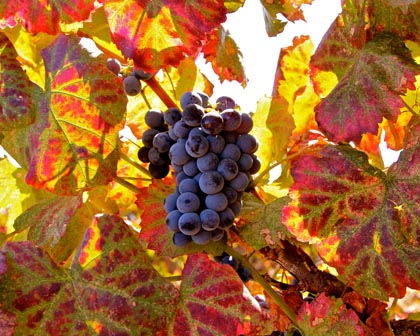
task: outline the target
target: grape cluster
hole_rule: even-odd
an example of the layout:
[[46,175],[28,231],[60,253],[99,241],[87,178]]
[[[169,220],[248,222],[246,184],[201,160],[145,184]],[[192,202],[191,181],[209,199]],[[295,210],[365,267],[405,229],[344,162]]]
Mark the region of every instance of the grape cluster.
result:
[[[174,192],[166,197],[164,207],[167,213],[166,222],[168,228],[174,232],[173,240],[175,245],[184,246],[191,241],[201,245],[222,239],[225,235],[225,231],[231,227],[242,206],[242,196],[251,181],[251,176],[257,172],[261,165],[255,153],[258,148],[258,143],[255,137],[249,134],[253,126],[253,122],[250,116],[235,109],[235,103],[230,97],[221,97],[217,99],[215,108],[210,108],[207,95],[197,92],[187,92],[182,96],[180,101],[182,110],[170,109],[164,113],[164,120],[169,126],[167,133],[170,142],[169,155],[170,163],[175,173],[177,186]],[[153,138],[158,137],[157,132]]]

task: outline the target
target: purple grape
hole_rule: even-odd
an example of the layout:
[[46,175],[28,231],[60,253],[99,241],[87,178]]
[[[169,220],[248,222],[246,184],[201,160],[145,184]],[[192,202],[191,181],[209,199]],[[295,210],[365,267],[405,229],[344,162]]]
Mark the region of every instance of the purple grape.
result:
[[192,236],[193,235],[197,234],[201,229],[201,225],[200,218],[198,214],[194,212],[189,212],[187,213],[183,213],[180,217],[178,223],[179,230],[183,233],[183,234]]
[[182,119],[182,112],[176,107],[169,107],[164,113],[164,120],[168,125],[172,126],[178,121]]
[[132,75],[128,75],[130,76],[125,77],[123,81],[124,89],[127,95],[130,96],[135,96],[140,93],[141,89],[141,84],[139,80],[134,76]]
[[217,229],[211,231],[212,236],[211,239],[213,241],[219,241],[226,237],[226,233],[225,230],[219,228],[215,228]]
[[150,161],[148,157],[149,148],[144,146],[142,147],[140,147],[137,153],[138,158],[141,162],[145,163],[149,163]]
[[173,132],[176,137],[181,138],[187,138],[189,133],[191,129],[183,120],[178,120],[173,126]]
[[150,164],[159,165],[163,165],[168,163],[169,161],[169,155],[168,157],[167,153],[160,153],[155,147],[151,147],[153,148],[150,148],[148,153],[148,157],[150,161]]
[[227,208],[228,202],[227,198],[225,194],[221,192],[218,193],[205,196],[205,204],[208,209],[211,209],[218,212],[225,210]]
[[177,210],[176,207],[177,200],[179,196],[179,193],[174,192],[174,193],[167,195],[164,202],[164,210],[168,213],[174,210]]
[[198,175],[199,171],[197,165],[197,160],[193,158],[183,165],[183,170],[185,174],[191,177],[194,177],[197,173]]
[[258,148],[258,143],[256,139],[253,135],[249,134],[241,134],[238,138],[237,142],[236,143],[243,153],[251,154],[256,152]]
[[212,231],[218,228],[220,222],[220,218],[217,212],[211,209],[205,209],[200,212],[200,217],[201,225],[203,229],[208,231]]
[[171,164],[182,165],[186,163],[190,160],[190,156],[188,155],[182,142],[177,142],[170,147],[169,151],[169,155],[171,162]]
[[172,142],[167,132],[161,132],[157,134],[156,134],[153,139],[153,147],[154,147],[161,153],[168,152],[172,144]]
[[211,170],[216,170],[219,164],[219,159],[217,154],[210,152],[208,152],[208,153],[197,159],[197,167],[200,172],[203,172]]
[[199,184],[201,191],[208,195],[213,194],[215,194],[219,192],[223,189],[224,185],[224,179],[222,175],[216,171],[209,171],[202,173],[202,174],[199,179]]
[[230,228],[233,224],[234,222],[235,216],[233,212],[230,208],[226,208],[226,209],[219,213],[220,218],[220,222],[219,227],[222,229],[226,230]]
[[209,96],[205,93],[201,91],[194,91],[201,97],[202,103],[201,105],[205,108],[208,107],[209,103]]
[[201,121],[203,117],[205,112],[203,107],[197,104],[188,104],[183,110],[183,119],[185,123],[189,126],[194,127],[199,126],[201,125]]
[[113,58],[109,58],[108,60],[107,58],[107,64],[106,62],[107,69],[114,73],[114,74],[118,76],[120,73],[121,68],[121,64],[117,59]]
[[248,175],[247,174],[243,172],[239,172],[237,176],[232,180],[229,182],[229,186],[236,190],[237,191],[244,191],[248,185],[250,180]]
[[233,212],[235,216],[238,216],[240,212],[240,211],[242,208],[242,201],[236,200],[238,201],[236,201],[229,205],[229,207]]
[[194,179],[190,178],[185,178],[179,183],[178,188],[178,189],[181,194],[187,192],[193,192],[191,193],[197,194],[200,190],[198,184]]
[[200,201],[199,197],[195,194],[191,192],[186,192],[181,194],[180,194],[178,198],[176,203],[177,209],[183,213],[188,213],[197,211],[200,207]]
[[232,267],[235,271],[237,270],[239,266],[239,262],[234,257],[227,255],[228,256],[224,256],[220,262],[222,264],[228,265]]
[[192,91],[187,91],[181,96],[180,100],[180,104],[182,109],[185,109],[187,105],[194,104],[202,105],[203,102],[199,93]]
[[225,148],[224,149],[220,154],[220,158],[223,159],[230,159],[236,162],[237,161],[239,160],[241,155],[241,151],[239,147],[235,144],[226,144]]
[[222,96],[216,99],[216,110],[220,112],[221,112],[227,109],[232,109],[236,107],[236,103],[235,102],[232,98],[226,96]]
[[231,204],[235,202],[238,198],[238,194],[236,190],[231,187],[227,186],[225,186],[223,190],[223,192],[226,196],[228,201],[228,204]]
[[251,167],[248,171],[251,175],[255,174],[260,170],[261,166],[261,162],[256,155],[253,154],[251,155],[253,159],[253,163]]
[[225,158],[227,159],[222,159],[219,163],[217,167],[217,171],[223,176],[226,181],[230,181],[236,177],[238,173],[239,169],[237,164],[236,163],[236,162],[231,159]]
[[231,143],[235,144],[238,138],[238,134],[236,132],[232,131],[224,131],[220,134],[224,137],[225,141],[226,144]]
[[209,144],[205,136],[199,135],[194,135],[192,136],[188,136],[188,138],[185,145],[185,149],[188,154],[189,155],[194,158],[198,158],[206,154],[209,148]]
[[246,134],[248,133],[252,130],[253,126],[253,121],[250,115],[246,113],[242,113],[241,116],[241,123],[237,129],[235,131],[236,133],[241,134]]
[[201,121],[201,126],[204,132],[211,135],[216,135],[220,133],[223,129],[223,119],[218,112],[209,112],[204,115]]
[[169,164],[156,165],[152,163],[150,163],[148,167],[149,172],[152,177],[157,179],[161,179],[167,176],[169,172]]
[[182,214],[179,210],[173,210],[169,212],[166,217],[166,224],[169,229],[174,232],[179,232],[178,221]]
[[146,72],[142,69],[136,69],[138,70],[134,70],[133,74],[137,79],[146,81],[150,79],[153,75],[152,73]]
[[211,239],[212,236],[211,233],[205,230],[201,230],[196,234],[191,237],[194,243],[198,244],[199,245],[204,245],[208,243]]
[[151,128],[159,129],[163,127],[164,125],[164,116],[161,110],[157,109],[152,109],[148,111],[147,111],[144,118],[146,125],[147,125]]
[[237,160],[238,168],[242,171],[247,171],[252,167],[253,163],[253,159],[251,155],[246,153],[243,153],[238,161]]
[[220,135],[210,135],[206,137],[209,143],[209,151],[210,151],[216,154],[220,154],[223,150],[225,146],[226,143],[224,137]]
[[240,126],[241,122],[241,113],[238,111],[234,109],[226,109],[220,114],[223,119],[223,130],[228,131],[234,131]]
[[191,236],[183,234],[182,232],[176,232],[175,234],[174,232],[173,241],[174,245],[178,246],[179,247],[184,247],[189,243],[192,241]]
[[155,129],[151,128],[153,129],[148,129],[145,131],[143,133],[141,138],[144,146],[149,148],[153,147],[153,142],[154,136],[160,132],[159,130]]

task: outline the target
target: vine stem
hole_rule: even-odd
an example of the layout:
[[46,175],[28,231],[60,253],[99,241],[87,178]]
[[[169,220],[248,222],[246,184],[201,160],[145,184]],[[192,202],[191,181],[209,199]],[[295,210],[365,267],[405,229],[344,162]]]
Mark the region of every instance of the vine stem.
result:
[[167,93],[162,87],[154,76],[152,77],[146,81],[147,85],[152,89],[161,100],[168,108],[177,106],[175,102]]
[[254,280],[258,282],[287,316],[296,327],[297,325],[297,318],[295,313],[279,295],[275,291],[265,279],[259,273],[249,261],[248,259],[238,252],[229,246],[225,246],[225,252],[227,253],[239,261],[244,266],[249,270]]
[[136,186],[127,181],[122,178],[117,176],[117,177],[114,178],[114,181],[125,187],[136,194],[140,194],[141,190]]
[[144,167],[136,162],[134,161],[124,153],[120,152],[120,158],[122,159],[137,169],[151,178],[150,172]]

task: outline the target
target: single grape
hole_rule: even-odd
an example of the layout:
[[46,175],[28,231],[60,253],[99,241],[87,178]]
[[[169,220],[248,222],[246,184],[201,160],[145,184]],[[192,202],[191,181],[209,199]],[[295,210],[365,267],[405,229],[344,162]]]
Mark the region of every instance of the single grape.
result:
[[226,237],[226,231],[219,228],[215,228],[217,229],[211,231],[212,237],[211,235],[211,240],[214,241],[219,241]]
[[250,132],[252,130],[253,126],[253,122],[252,118],[249,114],[245,113],[242,113],[241,116],[241,122],[239,126],[235,131],[236,133],[241,134],[246,134]]
[[200,201],[199,197],[195,194],[191,192],[186,192],[181,194],[180,194],[178,198],[176,203],[177,209],[183,213],[189,213],[197,211],[200,207]]
[[228,201],[228,204],[231,204],[235,202],[238,198],[238,194],[236,190],[229,186],[225,186],[223,190],[223,192],[226,196]]
[[206,154],[209,148],[209,144],[205,136],[199,135],[194,135],[192,136],[188,136],[188,138],[185,145],[185,149],[186,151],[191,157],[198,158]]
[[148,157],[149,148],[144,146],[143,146],[141,147],[140,147],[137,153],[138,158],[141,162],[145,163],[149,163],[150,161]]
[[231,98],[226,96],[222,96],[216,99],[216,110],[220,112],[221,112],[227,109],[231,109],[235,108],[236,105],[235,101]]
[[176,184],[179,186],[180,183],[185,179],[189,178],[183,171],[179,171],[181,172],[176,173]]
[[138,70],[134,70],[133,74],[138,80],[142,80],[146,81],[150,79],[153,75],[152,73],[146,72],[142,69],[136,69]]
[[142,136],[141,138],[144,146],[149,148],[153,147],[153,139],[156,134],[160,133],[160,131],[156,129],[150,128],[143,132]]
[[211,209],[205,209],[200,212],[200,217],[201,225],[203,229],[208,231],[212,231],[218,228],[220,222],[220,218],[217,212]]
[[220,154],[223,150],[225,146],[226,143],[224,137],[220,135],[209,135],[208,134],[207,139],[209,143],[209,151],[210,151],[216,154]]
[[231,159],[225,158],[227,159],[222,159],[219,163],[217,167],[217,171],[223,176],[226,181],[230,181],[236,177],[239,171],[239,169],[237,163]]
[[235,216],[233,212],[230,208],[226,208],[226,209],[219,213],[220,218],[220,222],[219,227],[222,229],[226,230],[230,228],[233,224],[234,222]]
[[216,135],[220,133],[223,129],[223,119],[218,112],[209,112],[204,115],[201,121],[201,126],[204,132],[211,135]]
[[235,144],[238,138],[238,134],[236,132],[232,131],[224,131],[220,134],[224,137],[225,141],[226,144],[231,143]]
[[237,272],[239,276],[244,283],[248,282],[252,277],[250,271],[246,268],[242,266],[239,266],[237,270]]
[[169,229],[174,232],[179,232],[178,221],[182,214],[179,210],[173,210],[169,212],[166,217],[166,224]]
[[219,164],[219,158],[217,154],[210,152],[209,152],[197,159],[197,167],[200,172],[203,172],[211,170],[216,170]]
[[252,167],[253,163],[253,159],[251,155],[246,153],[243,153],[240,158],[237,162],[239,170],[243,171],[247,171]]
[[229,186],[236,190],[237,191],[244,191],[248,185],[250,180],[248,175],[244,172],[239,172],[237,176],[234,179],[229,182]]
[[224,149],[220,154],[220,158],[223,159],[230,159],[236,162],[237,161],[239,160],[241,155],[241,151],[237,145],[235,144],[226,144],[225,148]]
[[150,159],[150,164],[159,165],[164,165],[169,163],[169,158],[168,153],[160,153],[155,147],[151,147],[149,150],[148,155],[149,161]]
[[184,110],[187,105],[194,104],[202,105],[203,102],[201,98],[200,94],[194,91],[187,91],[181,96],[180,101],[181,108]]
[[182,172],[183,170],[183,165],[177,165],[172,163],[170,164],[172,167],[174,172],[177,173]]
[[219,192],[223,189],[224,185],[224,179],[222,175],[216,171],[209,171],[202,173],[202,174],[199,179],[199,184],[201,191],[205,193],[206,194],[215,194]]
[[169,164],[156,165],[152,163],[150,163],[148,167],[148,169],[152,177],[157,179],[161,179],[167,176],[169,172]]
[[201,106],[197,104],[188,104],[183,110],[183,119],[186,124],[193,127],[201,125],[201,121],[204,115],[204,108]]
[[241,134],[238,138],[237,142],[236,143],[243,153],[251,154],[256,152],[258,148],[258,143],[256,139],[253,135],[249,134]]
[[177,200],[179,196],[179,193],[174,192],[166,196],[166,197],[164,201],[164,209],[166,213],[168,213],[174,210],[177,210],[176,207]]
[[171,140],[175,142],[178,140],[178,135],[177,137],[174,131],[174,127],[170,127],[168,131],[168,134]]
[[136,96],[141,90],[141,84],[139,80],[134,76],[132,75],[128,75],[130,76],[125,77],[123,81],[124,89],[127,95],[132,96]]
[[196,194],[200,191],[198,183],[193,179],[191,178],[185,178],[179,183],[178,188],[178,189],[181,194],[187,192],[191,192],[195,194]]
[[256,155],[253,154],[251,155],[253,159],[253,163],[251,167],[248,171],[251,175],[255,174],[260,170],[261,166],[261,162]]
[[178,225],[179,229],[183,234],[191,236],[197,234],[201,229],[201,225],[200,218],[198,214],[194,212],[186,212],[188,213],[183,213],[180,217],[178,221]]
[[173,241],[174,245],[179,247],[183,247],[185,246],[192,241],[191,237],[188,235],[186,235],[181,232],[176,232],[175,234],[174,232]]
[[238,111],[234,109],[226,109],[220,114],[223,119],[223,130],[230,131],[234,131],[240,126],[241,122],[241,113]]
[[182,119],[182,112],[176,107],[169,107],[164,113],[164,120],[168,125],[172,126],[178,121]]
[[239,262],[234,257],[227,255],[229,256],[224,256],[220,262],[221,264],[225,264],[231,266],[235,271],[237,270],[239,266]]
[[167,132],[160,132],[156,134],[153,139],[153,147],[154,147],[161,153],[168,152],[172,144],[172,142]]
[[189,133],[191,129],[183,120],[178,120],[173,126],[173,132],[177,138],[187,138]]
[[199,183],[199,181],[203,173],[199,172],[192,178],[198,183]]
[[189,131],[188,137],[195,136],[193,135],[198,135],[206,137],[207,135],[202,129],[201,127],[193,127],[192,129],[191,127],[190,133]]
[[227,208],[228,202],[227,198],[225,194],[221,192],[218,193],[205,196],[205,204],[208,209],[210,209],[214,210],[218,212],[225,210]]
[[209,103],[209,96],[205,93],[201,91],[194,91],[201,97],[202,103],[201,105],[205,108],[208,107]]
[[190,156],[188,155],[182,142],[177,142],[170,147],[169,151],[169,155],[171,162],[171,164],[182,165],[186,163],[190,160]]
[[240,212],[240,211],[242,208],[242,201],[238,200],[229,205],[229,207],[233,212],[235,216],[238,216]]
[[147,125],[151,128],[159,129],[163,127],[164,123],[164,116],[162,111],[158,109],[151,109],[146,112],[144,119],[146,124]]
[[117,59],[113,58],[108,58],[107,61],[106,65],[108,69],[109,70],[115,74],[115,75],[119,75],[120,73],[121,68],[121,64]]
[[211,239],[212,235],[211,233],[205,230],[200,230],[199,232],[191,237],[193,241],[194,242],[199,245],[204,245],[208,243]]
[[193,158],[191,159],[183,165],[183,170],[185,174],[191,177],[197,176],[195,175],[199,173],[199,171],[197,165],[197,160]]

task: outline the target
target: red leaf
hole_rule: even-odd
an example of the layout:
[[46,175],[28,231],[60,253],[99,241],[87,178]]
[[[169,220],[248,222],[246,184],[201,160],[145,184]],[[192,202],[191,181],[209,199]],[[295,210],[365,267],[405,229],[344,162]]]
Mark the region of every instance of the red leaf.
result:
[[153,179],[152,183],[147,187],[141,188],[141,193],[138,194],[136,204],[142,212],[141,217],[141,225],[140,238],[145,240],[148,248],[153,250],[160,256],[165,256],[174,257],[204,250],[215,253],[214,255],[220,254],[223,250],[223,242],[213,242],[203,246],[198,245],[191,243],[182,248],[178,247],[173,244],[173,232],[168,229],[166,225],[166,213],[163,207],[166,196],[174,192],[175,188],[174,180],[170,177],[162,180]]
[[404,104],[400,96],[408,89],[414,89],[415,75],[419,73],[420,68],[411,57],[410,51],[405,46],[403,41],[398,37],[389,33],[384,33],[378,35],[364,47],[360,54],[358,61],[351,67],[331,93],[316,107],[316,118],[319,125],[335,142],[346,141],[359,141],[362,135],[367,132],[377,134],[378,125],[384,117],[392,121],[396,120],[401,108]]
[[16,324],[16,316],[13,314],[8,312],[2,311],[0,308],[0,325],[1,335],[4,336],[11,336],[15,335],[14,331]]
[[[388,177],[381,171],[369,165],[367,155],[345,146],[326,146],[318,151],[305,155],[295,162],[292,168],[292,174],[295,182],[291,189],[292,202],[283,209],[283,222],[299,240],[317,243],[318,252],[327,263],[335,267],[345,281],[365,296],[385,300],[390,296],[402,297],[406,287],[420,288],[420,250],[417,245],[420,240],[418,221],[420,214],[413,208],[408,207],[406,211],[398,211],[398,207],[419,203],[418,164],[420,157],[413,153],[417,150],[418,136],[413,137],[407,145],[417,147],[402,157],[402,161],[389,169]],[[420,129],[417,125],[412,130],[413,134],[418,133]]]
[[53,263],[46,253],[29,242],[7,243],[3,253],[6,257],[8,270],[0,280],[0,298],[3,308],[17,316],[16,335],[31,335],[42,329],[44,335],[88,335],[92,334],[111,335],[155,334],[157,330],[164,334],[167,329],[168,322],[174,315],[179,298],[178,290],[155,271],[146,253],[141,247],[135,235],[118,216],[103,216],[96,219],[86,233],[84,243],[80,248],[70,271],[62,269]]
[[[173,331],[174,335],[187,335],[194,334],[206,336],[213,335],[235,335],[239,323],[242,323],[247,315],[252,316],[252,321],[259,325],[260,331],[264,330],[263,317],[259,304],[248,292],[232,267],[220,264],[211,260],[204,254],[196,253],[189,256],[183,270],[181,288],[180,287],[181,298],[175,318]],[[253,334],[251,335],[260,335],[265,333]]]
[[32,87],[36,85],[31,83],[17,60],[17,54],[12,44],[5,34],[0,33],[0,118],[0,131],[5,131],[25,126],[33,122],[35,118],[35,107],[32,98]]
[[125,115],[127,99],[120,79],[113,75],[106,67],[106,61],[102,58],[93,58],[79,44],[79,39],[74,36],[60,35],[42,54],[45,63],[47,80],[46,93],[39,112],[39,121],[42,132],[32,144],[35,152],[31,161],[27,177],[27,183],[37,188],[44,187],[51,191],[62,194],[72,194],[88,186],[108,183],[115,175],[117,159],[118,131],[122,129]]
[[19,20],[25,29],[34,34],[41,32],[52,34],[57,34],[60,30],[60,22],[69,24],[75,22],[89,19],[90,14],[94,8],[95,1],[91,0],[78,0],[72,1],[60,0],[52,2],[38,1],[34,2],[29,0],[19,1],[0,0],[0,28],[3,29],[8,26],[12,27],[16,26]]
[[159,2],[146,0],[140,1],[124,1],[106,0],[104,5],[113,39],[125,57],[133,59],[136,66],[142,68],[146,71],[152,71],[168,65],[177,66],[186,55],[196,55],[206,40],[206,35],[225,21],[227,12],[222,0],[206,0],[198,2],[164,0]]
[[332,335],[339,335],[358,336],[369,335],[360,321],[356,313],[352,310],[347,309],[345,305],[341,299],[333,299],[328,297],[322,292],[315,300],[310,303],[307,302],[303,304],[299,310],[297,319],[301,330],[305,335],[317,336]]
[[242,64],[242,55],[235,41],[231,38],[230,33],[221,26],[217,29],[216,29],[209,35],[208,40],[202,51],[206,60],[212,64],[212,67],[222,83],[225,80],[231,81],[235,80],[242,84],[242,86],[246,86],[246,78],[245,71]]

